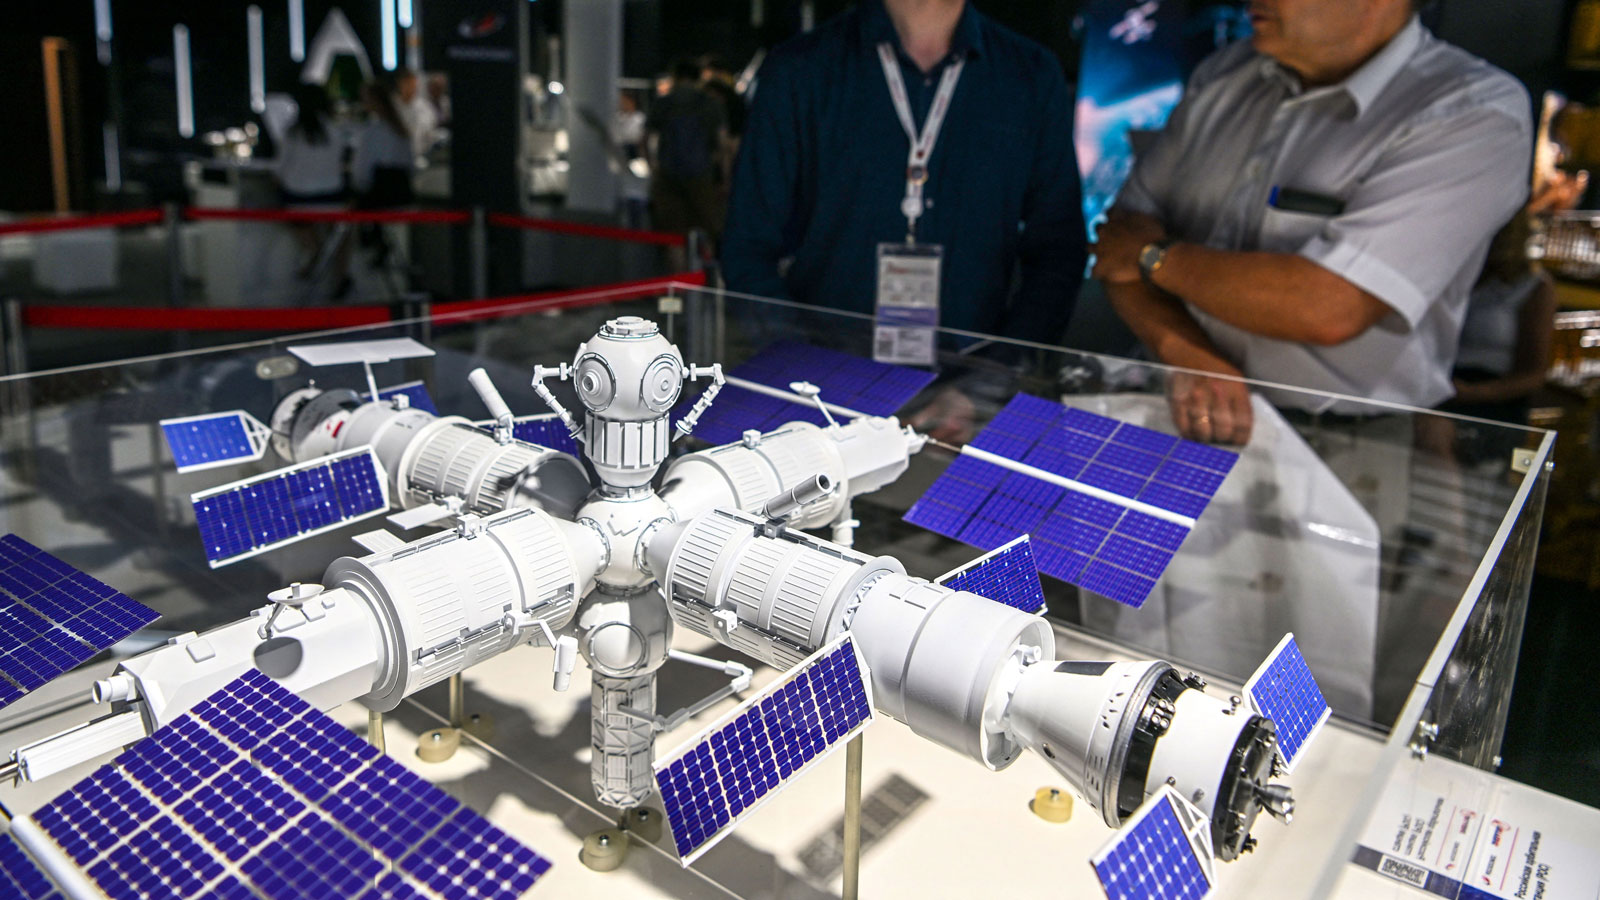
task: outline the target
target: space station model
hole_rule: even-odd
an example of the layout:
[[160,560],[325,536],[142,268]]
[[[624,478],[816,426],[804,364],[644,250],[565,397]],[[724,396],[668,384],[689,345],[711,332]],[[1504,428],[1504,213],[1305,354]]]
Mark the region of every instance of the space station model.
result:
[[[93,689],[108,715],[12,752],[14,777],[35,782],[212,710],[256,668],[273,679],[245,685],[256,691],[280,686],[318,710],[357,700],[375,712],[519,644],[551,648],[553,688],[567,690],[579,654],[591,669],[592,785],[600,802],[627,811],[659,795],[675,848],[687,866],[764,799],[882,714],[989,769],[1004,769],[1027,750],[1041,755],[1112,829],[1152,821],[1183,838],[1202,868],[1251,850],[1260,811],[1288,822],[1294,807],[1285,775],[1329,711],[1289,636],[1237,698],[1219,698],[1168,663],[1058,660],[1038,578],[1039,569],[1137,606],[1227,473],[1231,454],[1021,395],[961,452],[907,519],[994,552],[938,581],[915,576],[898,560],[852,549],[851,500],[895,481],[929,441],[891,415],[933,376],[791,344],[724,374],[720,365],[691,365],[650,320],[614,318],[560,365],[533,367],[533,388],[554,413],[519,421],[481,369],[469,379],[492,416],[484,423],[435,413],[423,394],[378,391],[369,365],[426,349],[405,341],[292,348],[305,361],[368,364],[369,392],[308,387],[287,395],[265,425],[242,411],[163,422],[179,467],[200,468],[277,453],[287,468],[195,494],[195,514],[208,559],[221,566],[357,520],[386,514],[400,530],[428,529],[412,541],[378,528],[357,538],[371,553],[334,559],[318,584],[289,584],[250,616],[125,660]],[[658,759],[655,736],[750,686],[748,667],[671,650],[675,628],[693,631],[786,673],[676,752]],[[657,675],[669,657],[725,672],[728,686],[683,710],[657,710]],[[673,445],[702,427],[720,445],[673,457]],[[548,383],[568,382],[582,409],[564,409]],[[681,395],[695,382],[706,386],[691,403]]]

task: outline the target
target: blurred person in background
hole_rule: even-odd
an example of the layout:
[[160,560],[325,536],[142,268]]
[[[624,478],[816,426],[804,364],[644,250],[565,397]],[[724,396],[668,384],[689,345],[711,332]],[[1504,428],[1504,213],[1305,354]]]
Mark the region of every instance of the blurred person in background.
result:
[[724,209],[716,179],[724,143],[725,116],[718,101],[699,87],[700,67],[687,58],[674,64],[672,88],[653,104],[645,122],[653,147],[651,171],[651,213],[656,228],[682,234],[694,229],[703,230],[715,240],[722,230]]
[[395,108],[410,138],[413,155],[424,158],[434,143],[439,122],[439,116],[432,101],[421,89],[421,81],[416,73],[408,69],[399,69],[394,76]]
[[619,95],[618,108],[612,120],[610,137],[616,153],[616,162],[619,169],[619,197],[625,227],[643,229],[648,227],[648,211],[650,192],[650,172],[646,156],[646,115],[640,107],[638,93],[624,89]]
[[[331,105],[327,91],[322,85],[301,83],[295,88],[296,120],[285,132],[278,151],[276,173],[283,205],[290,209],[341,209],[345,204],[344,156],[347,147],[335,132]],[[303,280],[312,274],[329,231],[329,226],[308,222],[295,222],[288,225],[302,251],[303,259],[296,275]]]
[[412,138],[397,103],[398,97],[392,86],[371,82],[362,90],[367,119],[357,134],[351,168],[351,181],[359,207],[377,208],[409,205],[413,201],[412,176],[415,167]]
[[731,179],[731,165],[736,156],[747,115],[746,101],[736,87],[737,76],[720,56],[709,54],[701,59],[701,88],[718,101],[722,108],[725,126],[722,156],[723,165],[718,172],[720,182],[725,189]]
[[441,72],[437,72],[429,75],[426,82],[426,95],[434,110],[437,128],[448,128],[452,122],[452,117],[448,78],[446,74]]

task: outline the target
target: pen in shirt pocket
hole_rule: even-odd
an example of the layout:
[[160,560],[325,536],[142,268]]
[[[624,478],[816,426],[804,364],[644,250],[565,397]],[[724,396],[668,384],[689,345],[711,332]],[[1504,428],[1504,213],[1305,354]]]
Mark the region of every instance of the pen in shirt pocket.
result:
[[1270,191],[1267,202],[1269,207],[1289,212],[1332,217],[1342,214],[1345,208],[1344,202],[1341,198],[1280,186],[1273,186]]

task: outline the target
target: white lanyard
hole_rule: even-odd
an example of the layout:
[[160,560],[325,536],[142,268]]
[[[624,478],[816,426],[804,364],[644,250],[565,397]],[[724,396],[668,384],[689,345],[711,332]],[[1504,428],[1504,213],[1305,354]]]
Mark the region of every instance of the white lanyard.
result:
[[923,210],[923,186],[928,177],[928,163],[965,62],[964,56],[959,55],[946,66],[920,135],[916,131],[904,80],[892,46],[887,41],[876,45],[894,106],[910,144],[906,174],[906,190],[901,209],[908,221],[908,243],[914,242],[916,223]]

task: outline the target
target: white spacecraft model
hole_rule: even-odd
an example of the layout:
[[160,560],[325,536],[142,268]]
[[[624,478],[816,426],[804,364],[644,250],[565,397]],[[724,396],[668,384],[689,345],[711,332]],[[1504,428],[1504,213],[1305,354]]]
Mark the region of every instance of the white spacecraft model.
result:
[[[972,442],[946,474],[957,491],[990,477],[1009,485],[951,519],[964,499],[930,495],[907,519],[939,519],[941,531],[1000,549],[985,564],[938,584],[910,574],[896,558],[863,554],[849,547],[851,499],[893,482],[928,441],[895,419],[824,402],[810,383],[785,389],[725,377],[719,365],[690,365],[651,321],[629,316],[608,321],[566,364],[534,367],[532,384],[584,458],[514,439],[515,418],[481,369],[469,379],[494,418],[490,429],[392,397],[342,390],[300,389],[281,402],[267,427],[233,412],[226,447],[195,430],[191,462],[261,455],[268,443],[292,466],[195,495],[197,519],[212,564],[232,562],[313,533],[386,512],[402,530],[447,521],[451,527],[408,542],[380,530],[359,539],[374,553],[332,561],[319,584],[291,584],[250,616],[126,660],[93,690],[109,715],[11,753],[14,777],[36,782],[166,727],[255,667],[320,710],[356,700],[376,712],[520,643],[552,648],[554,688],[566,690],[579,653],[591,668],[592,784],[601,803],[629,811],[659,793],[685,866],[734,826],[745,811],[883,712],[927,739],[998,771],[1029,750],[1042,755],[1111,827],[1178,816],[1206,866],[1252,849],[1251,827],[1262,810],[1287,822],[1294,808],[1288,788],[1271,780],[1290,769],[1329,711],[1289,636],[1238,698],[1219,699],[1166,662],[1057,661],[1053,632],[1033,601],[1007,605],[1008,568],[1025,557],[1020,577],[1038,589],[1033,553],[1048,572],[1141,599],[1204,505],[1204,486],[1174,505],[1174,484],[1219,482],[1226,472],[1182,456],[1177,439],[1103,419],[1053,433],[1061,406],[1025,396],[1001,415],[1035,430],[1033,449],[1015,445],[1021,426]],[[728,673],[730,685],[687,709],[658,714],[655,679],[681,626],[788,673],[658,766],[656,735],[750,684],[748,667],[689,657]],[[692,434],[726,382],[813,417],[668,461],[673,440]],[[1034,503],[1032,542],[997,533],[989,503]],[[583,408],[575,418],[545,386],[551,378],[571,383]],[[709,383],[681,420],[673,412],[688,381]],[[325,362],[375,360],[324,348]],[[1094,468],[1116,456],[1118,471],[1104,478]],[[1183,468],[1190,483],[1157,477]],[[806,532],[832,525],[832,541]]]

